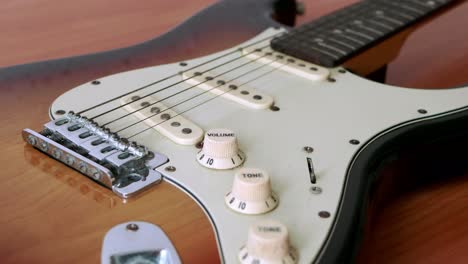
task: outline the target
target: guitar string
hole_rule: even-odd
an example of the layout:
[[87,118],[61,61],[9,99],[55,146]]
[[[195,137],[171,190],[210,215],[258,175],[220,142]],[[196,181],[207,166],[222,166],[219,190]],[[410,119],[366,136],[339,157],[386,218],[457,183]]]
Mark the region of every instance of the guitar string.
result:
[[[101,103],[77,112],[78,115],[81,115],[94,109],[126,96],[132,94],[150,87],[162,82],[170,79],[179,75],[179,72],[166,77],[154,82],[148,84],[126,93],[113,98]],[[237,49],[232,51],[197,65],[187,69],[186,71],[190,71],[198,68],[205,65],[216,61],[238,52],[240,51]],[[239,48],[244,49],[258,44],[269,39],[271,39],[285,32],[281,32],[254,42]],[[165,87],[161,88],[161,89],[154,92],[153,94],[162,91],[167,89],[178,84],[182,83],[187,80],[182,80]],[[94,119],[106,114],[112,111],[125,106],[124,104],[119,107],[92,117],[89,119]],[[222,66],[227,63],[230,63],[228,62],[218,65],[212,68],[207,70],[207,71],[215,69]],[[251,52],[238,57],[237,59],[248,56]],[[139,99],[139,100],[143,99],[148,96],[153,95],[149,94]]]
[[[193,79],[193,78],[198,75],[195,75],[187,79],[184,79],[175,83],[169,85],[153,92],[141,97],[136,100],[132,102],[133,101],[118,106],[111,109],[95,116],[90,119],[94,119],[97,118],[114,111],[123,107],[136,101],[139,101],[147,97],[166,90],[173,87],[178,86],[176,85],[184,83],[189,79]],[[245,54],[241,56],[235,58],[211,68],[204,71],[199,74],[202,75],[214,69],[221,67],[230,63],[238,60],[255,52],[257,52],[255,50],[253,51]],[[193,86],[189,88],[192,88],[196,87],[201,84],[202,84],[207,81],[205,81],[201,83]],[[269,46],[267,45],[262,47],[260,48],[263,48]],[[138,110],[141,110],[145,108],[145,107],[142,108]]]
[[[165,97],[155,102],[147,104],[136,110],[130,112],[124,115],[109,121],[106,123],[102,124],[102,126],[106,126],[117,121],[133,114],[137,112],[150,107],[158,103],[160,103],[173,97],[192,89],[201,85],[209,81],[210,80],[206,79],[205,80],[197,84],[190,86],[187,88]],[[245,63],[230,69],[224,72],[214,76],[209,76],[212,78],[216,78],[230,72],[234,71],[254,62],[266,56],[267,55],[263,55],[253,60],[249,60],[249,61]],[[126,105],[127,105],[135,102],[139,100],[135,100],[125,104]],[[269,45],[261,47],[259,48],[263,49]],[[155,93],[151,93],[150,95],[154,94]],[[142,104],[145,103],[144,101]],[[210,70],[206,71],[207,72]]]
[[[224,91],[225,92],[215,96],[196,105],[190,108],[179,113],[168,119],[158,123],[154,125],[144,129],[127,137],[127,139],[129,139],[139,135],[143,133],[172,119],[180,115],[188,112],[194,109],[211,101],[218,98],[226,93],[233,91],[231,90]],[[241,87],[245,85],[261,78],[289,64],[289,62],[288,62],[284,64],[283,64],[279,67],[277,67],[258,76],[239,85],[237,87]]]
[[[224,82],[223,84],[219,84],[210,89],[209,89],[190,98],[186,99],[159,112],[149,116],[145,118],[131,124],[116,131],[115,132],[115,133],[119,133],[129,128],[153,117],[159,115],[161,115],[168,110],[169,110],[180,105],[196,98],[200,96],[208,93],[215,89],[228,84],[242,77],[255,72],[256,71],[269,65],[276,61],[277,59],[274,60],[266,64],[264,64],[249,71],[244,73]],[[227,88],[229,89],[221,94],[224,94],[233,91],[233,89],[229,88]],[[241,85],[238,85],[237,88],[241,87]],[[221,74],[217,76],[221,76],[223,74]],[[168,120],[172,119],[172,117],[168,119]],[[264,57],[263,55],[261,58]]]

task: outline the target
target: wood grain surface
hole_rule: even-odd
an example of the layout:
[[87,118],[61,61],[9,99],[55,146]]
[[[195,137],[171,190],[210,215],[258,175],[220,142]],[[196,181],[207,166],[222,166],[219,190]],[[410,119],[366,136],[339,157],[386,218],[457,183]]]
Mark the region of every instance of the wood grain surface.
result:
[[[1,91],[13,100],[0,99],[4,107],[2,117],[4,132],[0,141],[3,152],[0,156],[0,164],[4,167],[1,173],[10,177],[2,186],[7,192],[0,193],[0,208],[6,212],[20,208],[15,219],[0,218],[0,225],[10,227],[0,235],[0,257],[3,263],[23,263],[31,255],[37,255],[41,260],[50,256],[52,264],[57,254],[72,254],[70,247],[80,252],[70,262],[94,263],[99,257],[95,246],[100,247],[104,230],[124,220],[131,220],[142,211],[146,212],[137,220],[149,220],[160,225],[168,233],[186,262],[196,259],[202,263],[213,263],[218,261],[214,237],[210,225],[201,209],[183,193],[164,183],[127,206],[113,196],[112,192],[94,186],[92,182],[32,149],[27,147],[18,151],[12,147],[22,144],[19,135],[21,128],[35,124],[38,128],[46,115],[51,95],[37,95],[37,98],[11,96],[11,91]],[[4,0],[0,6],[0,30],[3,34],[0,43],[0,67],[90,53],[128,46],[156,37],[215,1],[203,0],[180,1],[152,0],[129,1],[119,0],[92,0],[70,1],[48,0]],[[457,175],[424,184],[425,171],[394,169],[386,172],[390,178],[405,175],[409,177],[418,175],[422,182],[409,190],[404,191],[381,203],[372,213],[372,222],[359,257],[359,263],[468,263],[468,183],[468,174]],[[464,3],[428,23],[410,36],[397,59],[389,67],[388,83],[410,87],[449,87],[468,83],[468,35],[465,30],[468,25],[468,3]],[[345,0],[306,0],[306,16],[300,17],[299,24],[356,1]],[[181,208],[196,221],[187,223],[183,216],[167,214],[173,208]],[[22,105],[19,111],[32,112],[22,120],[14,120],[13,105]],[[48,207],[69,212],[58,217],[45,214]],[[15,188],[26,175],[37,175],[22,189]],[[96,215],[99,221],[86,221],[86,215]],[[32,226],[26,225],[32,218],[43,219]],[[28,188],[35,188],[39,193],[28,192]],[[65,241],[56,239],[59,235],[68,239]],[[120,206],[123,210],[108,210]],[[91,209],[88,201],[95,201]],[[49,181],[51,173],[56,180]]]

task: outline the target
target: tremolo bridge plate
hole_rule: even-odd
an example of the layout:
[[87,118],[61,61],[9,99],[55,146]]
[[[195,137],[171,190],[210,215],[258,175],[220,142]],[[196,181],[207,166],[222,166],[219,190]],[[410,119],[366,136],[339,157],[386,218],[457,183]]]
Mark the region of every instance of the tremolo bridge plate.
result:
[[45,124],[45,129],[39,133],[28,129],[24,129],[22,135],[24,140],[29,144],[57,160],[78,171],[92,179],[109,188],[120,197],[127,198],[161,181],[162,177],[160,173],[154,170],[156,168],[167,162],[168,158],[162,154],[145,151],[143,156],[136,152],[132,152],[114,143],[109,134],[103,136],[102,130],[94,129],[87,124],[80,123],[77,119],[63,118]]

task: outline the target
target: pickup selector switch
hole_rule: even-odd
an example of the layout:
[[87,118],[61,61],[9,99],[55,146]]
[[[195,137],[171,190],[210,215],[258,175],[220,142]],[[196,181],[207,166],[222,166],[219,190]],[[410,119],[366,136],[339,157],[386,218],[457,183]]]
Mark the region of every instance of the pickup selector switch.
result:
[[235,175],[232,190],[225,197],[225,202],[228,207],[237,212],[245,214],[260,214],[268,212],[276,208],[279,200],[277,196],[272,192],[270,178],[268,174],[263,170],[252,168],[241,168]]
[[239,261],[243,264],[249,264],[253,263],[264,264],[292,264],[297,263],[298,258],[294,249],[290,246],[289,242],[288,231],[285,225],[275,220],[262,220],[251,225],[248,232],[248,237],[246,245],[241,248],[238,257]]
[[227,129],[212,129],[207,131],[205,135],[202,150],[197,155],[197,159],[200,164],[206,167],[214,169],[231,169],[240,165],[245,161],[245,155],[239,150],[237,140],[235,133]]

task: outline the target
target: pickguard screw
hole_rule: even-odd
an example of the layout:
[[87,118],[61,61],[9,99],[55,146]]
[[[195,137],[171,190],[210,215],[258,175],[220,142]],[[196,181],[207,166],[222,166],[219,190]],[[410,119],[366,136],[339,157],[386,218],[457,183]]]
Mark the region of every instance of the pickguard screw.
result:
[[59,115],[64,115],[66,112],[63,110],[58,110],[54,112],[56,113],[54,114]]
[[322,192],[322,188],[317,186],[313,186],[310,188],[310,192],[313,194],[321,194]]
[[187,66],[187,63],[183,62],[180,62],[179,65],[182,66]]
[[92,81],[93,86],[94,85],[98,85],[102,83],[101,82],[97,80],[96,80]]
[[342,74],[346,73],[346,70],[342,69],[341,69],[338,70],[339,73],[344,73]]
[[277,106],[274,105],[270,107],[271,110],[277,112],[275,111],[279,111],[281,109]]
[[165,166],[165,171],[172,172],[176,171],[176,168],[173,166],[167,166],[166,168]]
[[304,151],[308,153],[311,153],[315,150],[313,148],[309,146],[305,146],[303,149]]
[[419,108],[418,113],[423,114],[427,114],[428,112],[428,111],[424,109],[420,109]]
[[131,223],[132,224],[128,224],[126,227],[127,230],[135,232],[139,229],[139,226],[137,224]]
[[318,213],[319,217],[324,218],[329,218],[331,214],[327,211],[321,211]]
[[355,139],[353,139],[349,141],[350,143],[351,144],[356,145],[360,144],[360,141]]

